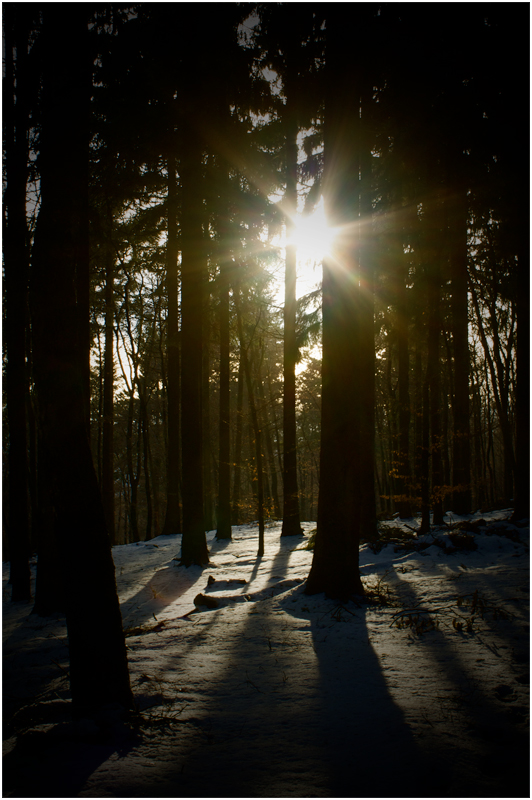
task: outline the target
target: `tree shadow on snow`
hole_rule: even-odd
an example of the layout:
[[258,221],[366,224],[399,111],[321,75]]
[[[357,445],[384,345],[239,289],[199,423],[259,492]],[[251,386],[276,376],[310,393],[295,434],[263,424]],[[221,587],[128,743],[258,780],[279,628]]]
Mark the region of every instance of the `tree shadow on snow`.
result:
[[137,592],[134,596],[121,603],[121,610],[124,628],[141,625],[156,616],[189,590],[201,577],[204,571],[202,567],[193,567],[177,570],[175,566],[176,562],[172,560],[156,572]]
[[[440,702],[439,711],[427,707],[427,717],[432,716],[431,729],[424,738],[423,751],[437,753],[447,764],[442,793],[452,796],[515,797],[529,797],[529,738],[522,725],[516,725],[512,720],[516,718],[521,721],[523,716],[516,707],[511,705],[516,676],[509,668],[503,686],[509,692],[502,700],[508,699],[510,703],[501,702],[501,698],[487,693],[479,675],[472,672],[473,662],[460,653],[460,643],[467,647],[474,636],[479,644],[477,656],[485,655],[483,640],[485,635],[474,631],[469,634],[449,628],[439,627],[411,640],[411,659],[413,672],[420,660],[415,651],[422,655],[424,665],[430,659],[432,671],[430,676],[424,676],[419,666],[419,685],[428,677],[432,686],[438,685],[447,695],[446,702]],[[395,591],[410,608],[422,607],[430,609],[430,601],[421,602],[414,586],[394,572],[389,579]],[[517,633],[517,627],[510,621],[504,621],[506,637]],[[439,725],[442,716],[453,720],[452,725]],[[483,589],[480,576],[475,576],[475,582],[482,593]],[[515,639],[522,640],[527,636],[521,632]],[[483,662],[483,657],[474,661],[474,666]],[[455,646],[452,646],[449,636],[453,637]],[[439,681],[435,672],[442,676]],[[489,584],[484,589],[489,592]]]
[[333,618],[334,602],[323,600],[323,615],[297,613],[293,598],[303,609],[301,589],[278,599],[268,599],[252,605],[246,618],[232,632],[228,630],[225,669],[215,676],[216,684],[225,688],[217,692],[204,717],[197,721],[205,731],[205,746],[186,756],[184,761],[172,768],[162,763],[159,787],[154,796],[229,797],[278,796],[367,797],[411,797],[439,795],[439,783],[434,779],[437,764],[425,760],[399,708],[389,694],[378,660],[368,640],[364,608],[354,610],[357,617]]
[[[400,707],[395,703],[387,687],[378,658],[371,644],[366,623],[366,607],[350,603],[341,606],[320,594],[322,613],[305,614],[303,605],[299,615],[309,621],[313,647],[317,660],[319,679],[317,694],[319,701],[319,728],[317,732],[329,778],[327,795],[337,797],[427,797],[441,795],[441,786],[434,778],[436,763],[425,759]],[[290,605],[304,596],[302,587],[282,604],[289,614]],[[316,597],[308,598],[314,608]]]

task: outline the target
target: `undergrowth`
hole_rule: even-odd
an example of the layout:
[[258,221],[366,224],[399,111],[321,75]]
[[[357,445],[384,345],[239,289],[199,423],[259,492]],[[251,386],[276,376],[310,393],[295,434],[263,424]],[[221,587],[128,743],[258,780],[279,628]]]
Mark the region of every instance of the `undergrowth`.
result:
[[501,605],[493,604],[481,595],[477,588],[474,592],[456,596],[453,600],[446,604],[428,608],[419,606],[408,609],[404,609],[394,614],[390,626],[400,629],[410,629],[418,635],[440,628],[440,624],[450,627],[459,633],[473,633],[478,627],[479,621],[496,620],[509,620],[513,615]]

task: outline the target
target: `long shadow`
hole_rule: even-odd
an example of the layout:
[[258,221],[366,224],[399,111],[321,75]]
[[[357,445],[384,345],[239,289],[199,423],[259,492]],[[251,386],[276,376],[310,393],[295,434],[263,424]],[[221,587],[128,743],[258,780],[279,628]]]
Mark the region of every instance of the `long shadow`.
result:
[[[313,646],[318,661],[319,679],[317,690],[320,701],[320,718],[319,735],[323,742],[322,754],[328,777],[327,795],[335,797],[427,797],[439,795],[441,790],[433,778],[436,760],[425,759],[400,708],[392,699],[383,676],[380,663],[369,638],[364,605],[358,609],[352,602],[347,606],[337,606],[331,601],[323,600],[323,615],[311,617],[311,631]],[[284,605],[289,610],[290,601]]]
[[[503,706],[486,693],[443,631],[439,627],[416,639],[416,647],[428,653],[454,688],[453,692],[461,719],[460,728],[455,724],[454,742],[437,734],[437,720],[435,727],[436,736],[426,735],[423,748],[426,752],[430,747],[438,751],[448,765],[446,781],[451,794],[465,796],[506,797],[529,797],[529,736],[511,720],[516,718],[520,719],[521,714],[515,714],[512,706]],[[397,593],[413,607],[419,605],[419,598],[413,586],[395,573],[391,579]],[[516,681],[510,670],[506,679],[510,685]],[[454,632],[458,642],[462,636],[465,645],[466,634]],[[450,707],[454,700],[451,695],[447,701]],[[503,624],[511,629],[512,623],[508,621]],[[506,636],[512,635],[508,629]]]
[[121,609],[124,627],[126,628],[132,625],[141,625],[158,614],[189,590],[202,575],[202,567],[190,567],[185,570],[176,570],[175,561],[171,560],[160,569],[138,590],[136,594],[121,603]]
[[436,765],[423,758],[401,711],[390,696],[376,656],[368,640],[364,609],[356,610],[356,617],[341,621],[330,616],[335,605],[326,601],[324,614],[319,618],[294,610],[302,605],[303,596],[297,591],[279,599],[264,599],[263,613],[249,613],[242,624],[227,630],[228,645],[224,671],[215,677],[217,685],[224,687],[208,705],[203,719],[195,721],[205,731],[204,745],[176,760],[175,768],[162,762],[152,789],[155,797],[181,796],[200,797],[308,796],[337,797],[408,797],[435,796],[440,793],[433,777]]
[[228,548],[233,543],[231,539],[220,539],[214,538],[210,546],[210,554],[215,553],[223,550]]

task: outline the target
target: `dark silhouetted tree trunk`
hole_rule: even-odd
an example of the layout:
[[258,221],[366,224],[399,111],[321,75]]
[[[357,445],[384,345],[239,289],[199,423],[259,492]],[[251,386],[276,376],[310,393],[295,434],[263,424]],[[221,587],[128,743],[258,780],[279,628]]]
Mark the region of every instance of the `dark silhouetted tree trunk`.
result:
[[217,529],[216,538],[221,539],[231,539],[230,458],[230,316],[229,293],[230,270],[231,264],[228,248],[228,220],[221,220],[221,250],[219,262],[219,310],[220,354],[219,369],[220,373],[219,386],[219,473],[217,515]]
[[114,327],[115,310],[114,289],[114,255],[110,238],[112,234],[113,218],[112,212],[108,210],[109,237],[105,257],[105,333],[103,383],[102,455],[102,466],[101,485],[102,499],[106,521],[111,543],[115,545],[115,492],[114,469]]
[[[202,238],[203,207],[202,202],[202,150],[198,134],[189,120],[183,124],[179,172],[182,190],[181,233],[182,252],[181,285],[182,306],[181,355],[182,366],[181,383],[183,494],[183,532],[181,561],[185,566],[208,564],[208,553],[204,525],[202,373],[204,294],[206,263]],[[192,115],[192,104],[189,110]]]
[[295,115],[293,91],[290,86],[287,90],[288,96],[286,131],[286,166],[287,174],[285,200],[286,206],[286,236],[287,240],[285,266],[284,340],[283,374],[284,378],[283,399],[283,513],[282,536],[301,534],[299,500],[297,480],[297,448],[296,425],[296,388],[295,371],[297,356],[296,331],[296,266],[297,258],[296,245],[290,240],[295,226],[295,217],[297,210],[297,123]]
[[202,423],[203,437],[203,464],[204,498],[204,521],[205,529],[209,531],[215,529],[215,506],[213,472],[214,462],[212,449],[211,430],[210,387],[210,355],[208,343],[210,339],[210,324],[205,332],[205,341],[206,345],[203,350],[202,369],[202,397],[203,419]]
[[85,381],[87,369],[85,288],[82,284],[88,274],[87,230],[88,158],[88,105],[90,94],[90,60],[87,44],[88,30],[85,5],[51,6],[43,9],[44,78],[41,145],[41,181],[42,201],[35,237],[30,286],[35,380],[42,441],[50,473],[50,488],[55,517],[54,522],[62,569],[70,659],[70,680],[74,712],[92,715],[101,704],[118,703],[130,708],[133,704],[112,557],[102,501],[90,450],[87,426]]
[[259,530],[259,546],[257,555],[260,559],[264,554],[264,500],[263,477],[262,444],[262,439],[256,406],[248,352],[251,341],[246,348],[244,341],[242,321],[237,297],[235,302],[237,317],[238,334],[241,348],[241,354],[250,410],[252,427],[251,436],[254,445],[255,455],[255,462],[254,473],[257,489],[257,506]]
[[427,365],[427,376],[430,398],[430,441],[431,463],[431,502],[433,513],[433,525],[443,524],[442,470],[442,460],[441,456],[442,444],[440,355],[441,321],[441,273],[439,248],[441,243],[440,207],[437,200],[428,201],[424,223],[426,239],[425,253],[427,260],[427,308],[431,309],[428,318]]
[[[376,526],[375,516],[373,430],[374,422],[374,345],[372,284],[368,243],[371,219],[368,215],[368,146],[365,136],[368,121],[369,103],[363,72],[365,66],[363,47],[358,51],[355,63],[349,30],[340,7],[330,5],[331,12],[327,19],[327,100],[325,112],[325,161],[324,194],[330,224],[347,226],[336,242],[332,258],[325,259],[323,274],[323,339],[320,479],[316,541],[312,565],[305,589],[308,594],[323,592],[332,597],[342,599],[364,593],[359,571],[358,554],[360,537],[374,535]],[[370,7],[358,8],[355,22],[361,24],[372,13]]]
[[461,191],[453,200],[450,231],[451,249],[450,255],[452,328],[453,338],[454,379],[452,473],[452,510],[458,514],[467,514],[471,512],[471,454],[469,408],[469,356],[468,333],[468,285],[467,262],[467,205],[465,192]]
[[26,362],[26,322],[28,267],[28,234],[26,220],[26,187],[28,155],[27,139],[28,121],[27,92],[27,52],[31,22],[24,6],[14,4],[4,9],[5,55],[5,81],[7,85],[4,93],[5,159],[4,232],[5,308],[4,340],[7,356],[5,387],[9,436],[8,465],[8,530],[11,594],[12,601],[28,601],[32,598],[29,561],[30,546],[28,475],[28,450],[26,416],[28,381]]
[[240,347],[240,352],[238,376],[237,391],[236,414],[236,425],[234,455],[233,470],[232,516],[232,525],[240,525],[241,480],[242,443],[243,427],[243,402],[244,376],[242,352],[242,347]]
[[[518,263],[519,275],[522,286],[517,298],[517,374],[515,410],[516,416],[516,446],[515,451],[516,463],[514,509],[514,519],[519,520],[529,517],[530,509],[530,277],[529,273],[530,263],[528,244],[525,237],[518,255]],[[523,220],[528,219],[523,210]]]
[[167,214],[168,225],[166,277],[168,300],[167,333],[167,385],[168,419],[167,425],[168,435],[167,462],[167,503],[163,534],[168,535],[181,534],[181,526],[179,500],[180,468],[179,462],[180,456],[180,363],[178,317],[178,274],[177,257],[178,253],[176,195],[176,177],[175,156],[169,155],[167,159],[168,181]]
[[397,483],[397,492],[399,496],[397,503],[400,517],[407,518],[412,514],[410,497],[411,487],[410,444],[410,376],[409,353],[409,321],[408,294],[406,286],[408,278],[408,264],[405,255],[399,253],[398,257],[403,259],[404,268],[400,270],[397,282],[397,310],[398,314],[397,329],[398,385],[398,427],[399,471]]
[[262,380],[260,370],[257,378],[259,378],[259,393],[262,409],[262,428],[265,441],[271,479],[271,497],[273,504],[273,509],[276,519],[279,519],[281,515],[278,493],[277,471],[275,461],[272,439],[268,417],[268,408],[265,396],[264,386]]

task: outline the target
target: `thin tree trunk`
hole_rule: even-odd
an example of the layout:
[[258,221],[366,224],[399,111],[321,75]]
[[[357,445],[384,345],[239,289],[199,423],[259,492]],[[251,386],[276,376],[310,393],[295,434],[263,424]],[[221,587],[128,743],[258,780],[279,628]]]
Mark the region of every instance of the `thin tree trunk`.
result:
[[257,506],[259,530],[259,546],[257,555],[260,559],[264,554],[264,503],[263,480],[262,447],[262,440],[255,400],[248,355],[248,348],[251,343],[246,347],[244,343],[242,321],[237,299],[235,302],[237,317],[238,334],[240,342],[244,374],[245,377],[251,416],[255,455],[255,465],[254,472],[256,476],[257,496]]
[[[223,196],[224,205],[220,215],[220,233],[221,241],[219,259],[219,326],[220,340],[219,363],[219,419],[217,529],[216,535],[217,539],[231,539],[231,505],[230,482],[230,318],[230,300],[229,296],[232,261],[230,247],[229,205]],[[229,186],[229,176],[226,163],[222,159],[224,195],[228,193]],[[222,110],[223,118],[225,123],[225,109]]]
[[271,479],[271,497],[273,504],[273,512],[277,520],[281,515],[278,493],[277,473],[269,422],[264,387],[259,369],[259,394],[261,402],[262,415],[261,415],[267,454]]
[[278,420],[276,409],[277,405],[274,398],[270,372],[268,369],[268,381],[269,395],[272,413],[273,422],[275,437],[279,473],[282,475],[283,471],[283,467],[282,450],[280,442],[280,436]]
[[420,459],[421,508],[422,515],[420,529],[421,534],[427,533],[430,529],[430,483],[429,479],[430,451],[430,381],[429,368],[427,365],[427,373],[424,381],[422,395],[422,441]]
[[420,318],[416,322],[416,339],[414,353],[414,451],[414,482],[416,494],[416,505],[418,510],[420,509],[421,497],[421,482],[423,473],[422,466],[423,440],[423,388],[421,342],[422,335]]
[[[206,530],[213,530],[216,524],[215,519],[214,484],[213,475],[213,458],[211,438],[210,390],[210,356],[208,343],[203,352],[202,375],[203,432],[204,441],[203,446],[204,460],[203,465],[204,487],[204,523]],[[209,333],[204,337],[207,344],[210,339]]]
[[182,190],[181,233],[182,249],[181,289],[182,305],[182,363],[181,384],[183,491],[183,528],[181,562],[185,566],[205,564],[209,561],[204,522],[203,448],[202,372],[204,296],[206,263],[202,238],[203,205],[202,200],[202,150],[197,131],[193,129],[191,119],[183,125],[181,159],[179,170]]
[[240,352],[237,391],[236,416],[236,427],[233,469],[232,521],[232,525],[236,525],[240,524],[241,518],[241,472],[242,450],[243,414],[243,403],[244,373],[242,352],[242,348],[240,345]]
[[[517,372],[515,402],[516,432],[515,463],[516,463],[515,480],[514,509],[513,519],[517,520],[528,518],[530,511],[530,301],[530,262],[528,242],[525,234],[525,238],[518,253],[518,267],[522,285],[517,300]],[[523,210],[523,217],[525,227],[527,218]]]
[[142,450],[146,504],[146,518],[145,541],[152,539],[153,508],[150,472],[150,444],[147,399],[147,394],[145,380],[141,379],[138,386],[139,392],[139,407],[142,441]]
[[180,447],[180,363],[178,320],[178,274],[177,257],[178,253],[176,197],[176,176],[175,157],[170,153],[167,158],[168,183],[167,214],[168,233],[167,244],[166,282],[168,298],[167,335],[167,395],[168,411],[167,428],[168,434],[167,457],[167,503],[163,534],[168,535],[182,534],[179,501],[180,467],[179,461]]
[[[504,381],[498,379],[502,372],[502,367],[500,361],[500,354],[496,352],[494,356],[492,355],[483,325],[476,289],[472,285],[472,297],[477,319],[479,332],[489,374],[502,435],[504,456],[503,486],[504,498],[500,498],[506,503],[510,501],[511,495],[512,477],[515,473],[515,457],[513,448],[511,427],[508,415],[508,409],[507,386]],[[498,372],[494,362],[496,358],[498,362]]]
[[[134,467],[133,448],[134,405],[135,405],[134,395],[132,390],[129,400],[128,407],[128,413],[126,429],[126,453],[127,473],[130,492],[128,513],[129,519],[129,541],[136,542],[140,539],[138,527],[137,505],[138,487],[140,479],[140,465],[138,462],[136,472]],[[137,462],[139,455],[139,451],[137,446]]]
[[428,267],[427,307],[431,309],[428,325],[427,379],[429,384],[430,400],[431,468],[432,482],[431,501],[433,513],[433,525],[443,525],[442,468],[441,450],[442,446],[441,414],[440,344],[441,324],[441,273],[439,263],[438,245],[440,241],[439,209],[435,202],[428,207],[426,223],[428,242],[428,253],[430,260]]
[[453,438],[452,461],[453,466],[452,477],[452,510],[458,514],[467,514],[471,512],[471,459],[469,394],[468,301],[467,244],[467,198],[463,190],[453,198],[451,209],[451,252],[450,256],[451,276],[451,301],[454,367]]
[[[114,289],[114,256],[110,241],[108,241],[105,257],[105,333],[103,383],[102,462],[101,490],[105,516],[111,544],[115,544],[115,508],[114,453],[114,327],[115,310]],[[112,211],[108,211],[109,238],[112,234],[113,220]]]
[[297,478],[297,450],[296,427],[296,390],[295,371],[297,356],[296,329],[296,263],[297,259],[296,246],[291,240],[295,226],[295,217],[297,210],[297,123],[293,106],[295,99],[289,90],[287,112],[288,118],[286,140],[286,162],[287,174],[285,200],[286,206],[286,236],[287,240],[285,266],[284,340],[283,379],[283,449],[284,453],[283,472],[283,519],[281,536],[301,535],[302,531],[301,527]]
[[410,460],[410,371],[409,363],[408,302],[406,285],[408,274],[408,264],[404,255],[398,254],[403,260],[404,267],[400,272],[398,279],[398,295],[397,299],[398,317],[397,329],[398,343],[397,351],[398,361],[398,420],[399,470],[397,490],[399,495],[398,502],[399,517],[407,518],[412,515],[410,496],[411,473]]

